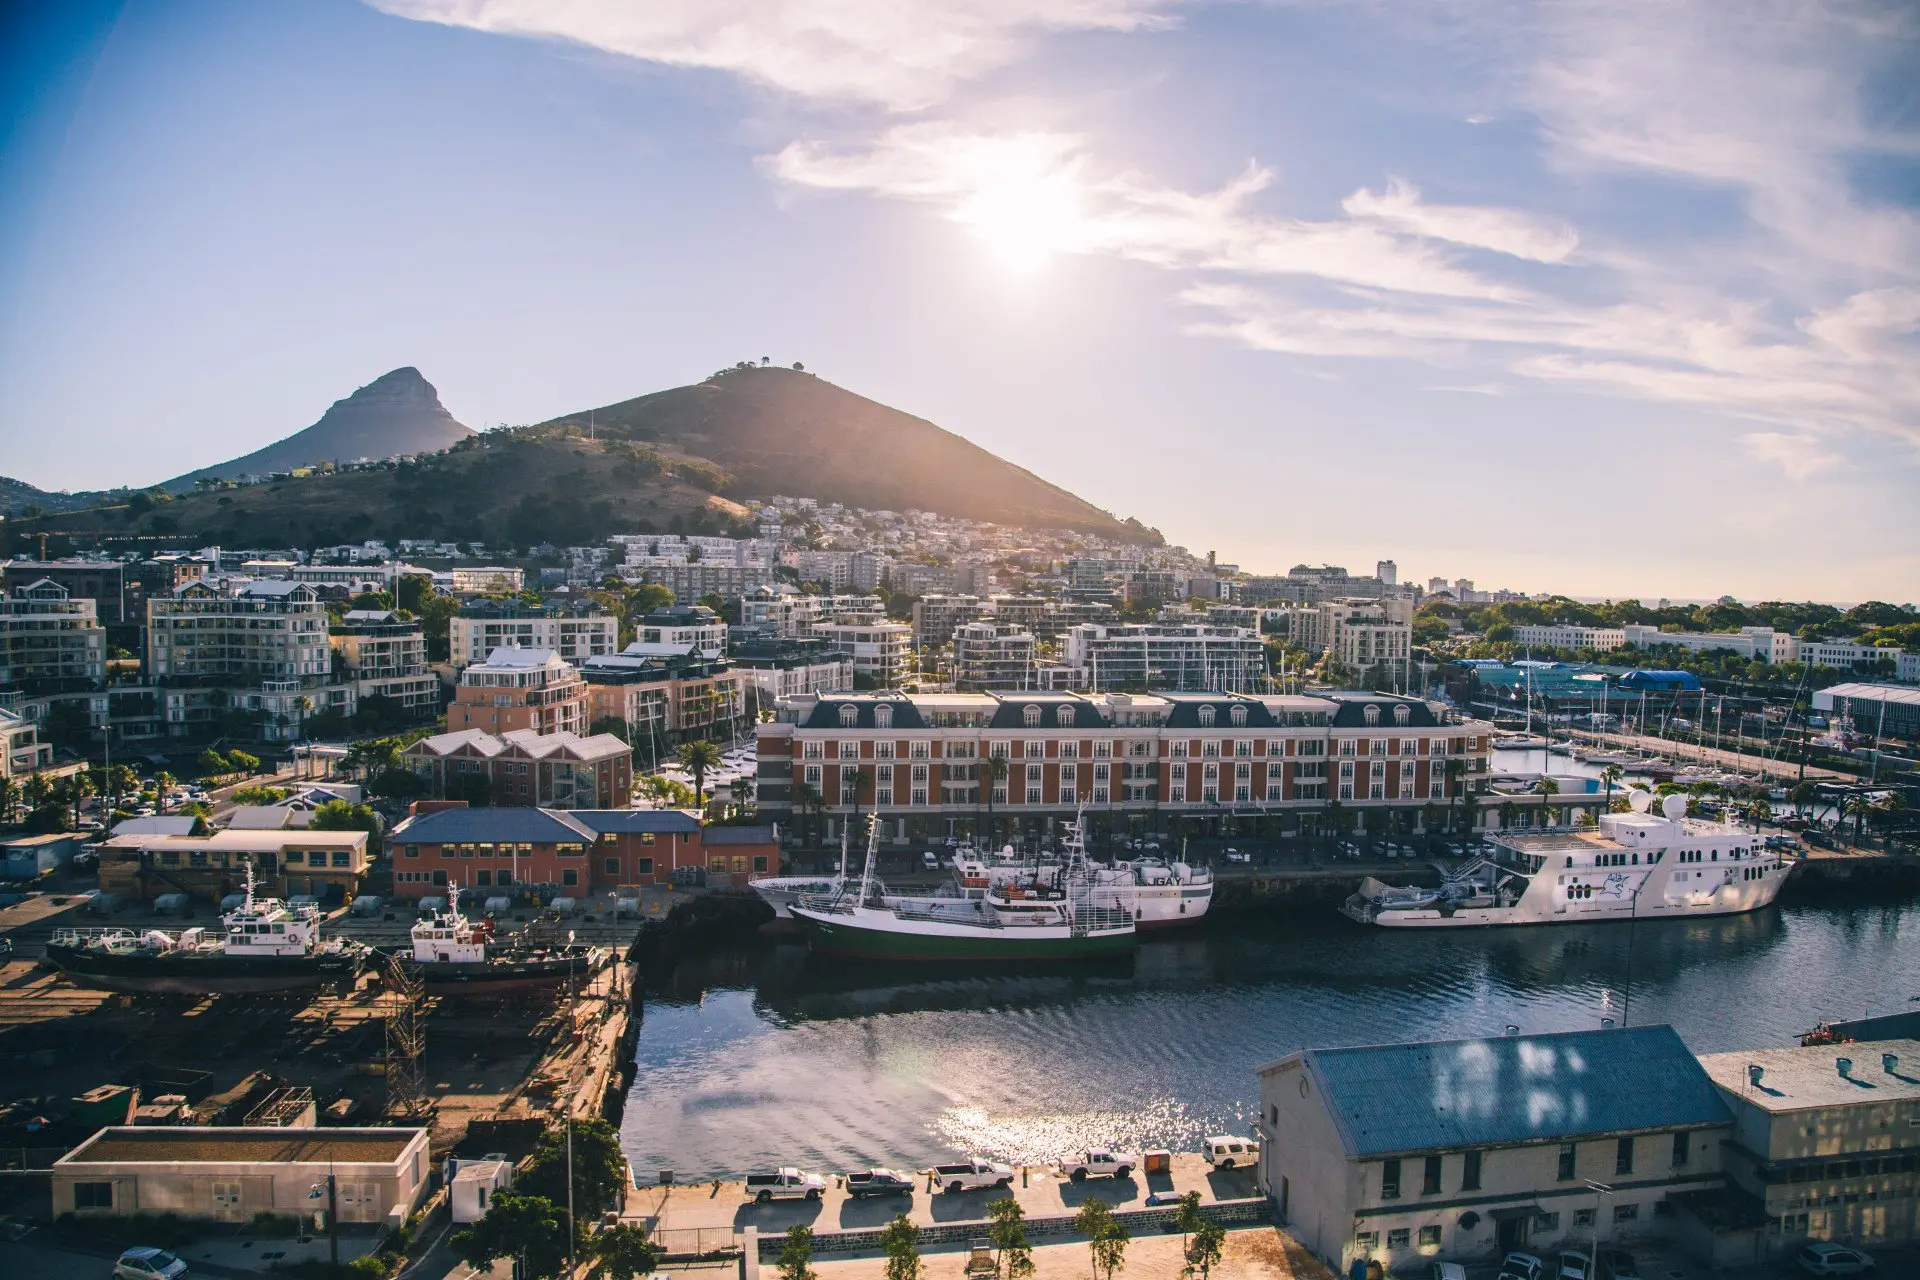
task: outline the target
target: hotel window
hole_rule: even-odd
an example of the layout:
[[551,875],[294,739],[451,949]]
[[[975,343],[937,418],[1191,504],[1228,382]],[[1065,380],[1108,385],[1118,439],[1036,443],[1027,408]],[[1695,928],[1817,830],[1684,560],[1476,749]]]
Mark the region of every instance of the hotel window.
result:
[[1063,760],[1069,760],[1076,759],[1078,755],[1078,744],[1072,741],[1062,741],[1059,747],[1059,757]]
[[1377,779],[1384,779],[1385,775],[1385,764],[1381,761],[1375,761],[1371,763],[1370,772],[1370,777]]
[[1410,721],[1410,708],[1404,705],[1395,707],[1394,714],[1395,723],[1399,725],[1407,725]]
[[923,760],[928,759],[930,754],[929,743],[924,740],[916,740],[910,743],[910,758]]
[[815,760],[823,758],[823,744],[817,740],[808,740],[803,745],[803,758]]
[[1382,1163],[1380,1195],[1382,1199],[1395,1199],[1401,1196],[1401,1174],[1402,1162],[1398,1159],[1390,1159]]
[[1201,706],[1198,712],[1198,722],[1201,727],[1212,727],[1216,719],[1216,710],[1211,706]]
[[1267,788],[1266,799],[1271,802],[1283,801],[1283,784],[1277,780],[1269,780]]
[[1029,805],[1039,805],[1042,801],[1042,793],[1040,788],[1036,787],[1029,787],[1026,791],[1026,798],[1025,803]]
[[1370,745],[1370,751],[1373,756],[1385,756],[1387,753],[1388,742],[1384,739],[1374,739]]
[[1416,740],[1409,738],[1401,740],[1400,745],[1399,754],[1406,757],[1411,757],[1416,755]]
[[1429,755],[1435,757],[1447,755],[1447,741],[1443,739],[1434,739],[1429,742]]
[[1283,740],[1268,740],[1266,743],[1266,754],[1271,757],[1278,757],[1284,754]]
[[1169,803],[1180,804],[1185,802],[1185,794],[1184,787],[1178,784],[1170,785],[1169,792]]
[[1688,1164],[1689,1154],[1689,1135],[1685,1131],[1673,1133],[1671,1164],[1675,1167],[1680,1167]]
[[1615,1175],[1631,1175],[1634,1170],[1634,1138],[1630,1135],[1622,1137],[1617,1140],[1615,1167]]
[[1378,705],[1369,705],[1364,709],[1363,716],[1365,723],[1370,727],[1379,723],[1380,711]]
[[805,785],[816,790],[820,787],[822,776],[821,765],[807,765],[804,770],[803,776]]
[[1042,715],[1041,708],[1037,705],[1030,704],[1023,707],[1022,716],[1023,725],[1030,727],[1036,727],[1040,725]]
[[1077,788],[1070,784],[1063,784],[1059,791],[1059,804],[1064,805],[1073,805],[1077,803]]
[[1045,742],[1037,740],[1025,742],[1023,755],[1027,758],[1032,759],[1045,758]]
[[1107,740],[1099,740],[1092,744],[1093,750],[1092,754],[1095,759],[1110,759],[1114,753],[1114,744]]
[[852,727],[858,724],[858,707],[851,705],[842,705],[839,710],[839,722],[844,727]]
[[917,787],[912,790],[912,798],[911,802],[914,807],[925,807],[928,803],[928,790],[923,787]]
[[1202,743],[1202,756],[1208,758],[1218,758],[1221,754],[1221,743],[1217,740],[1207,740]]
[[895,744],[890,741],[877,741],[874,745],[874,754],[876,759],[889,760],[894,758]]
[[1371,784],[1369,798],[1376,800],[1385,799],[1385,788],[1383,783],[1376,782]]
[[1188,748],[1189,744],[1186,740],[1176,740],[1171,745],[1171,756],[1175,758],[1184,758],[1188,756],[1189,752]]
[[1483,1152],[1476,1150],[1469,1150],[1464,1153],[1461,1187],[1463,1191],[1479,1190],[1481,1186]]
[[1235,798],[1236,802],[1251,802],[1251,788],[1249,784],[1243,783],[1237,783],[1235,789]]
[[1436,1155],[1424,1157],[1422,1195],[1437,1194],[1441,1192],[1442,1167],[1442,1157]]
[[893,793],[891,787],[877,787],[875,801],[876,807],[893,805]]
[[1399,790],[1401,799],[1410,799],[1414,798],[1414,781],[1409,777],[1401,780]]
[[841,740],[838,745],[838,755],[840,759],[857,759],[859,755],[859,747],[857,741],[851,740]]
[[1234,744],[1234,753],[1236,757],[1251,757],[1253,753],[1253,742],[1249,740],[1236,740]]
[[1236,727],[1244,726],[1247,722],[1247,709],[1242,706],[1237,706],[1230,709],[1229,718],[1232,725]]
[[1110,766],[1106,763],[1097,763],[1094,765],[1093,778],[1096,786],[1105,786],[1109,781],[1109,772]]
[[917,785],[922,785],[927,782],[929,774],[928,765],[916,764],[911,769],[912,782]]
[[891,727],[892,713],[892,708],[888,706],[876,706],[874,713],[874,723],[876,728],[886,729]]
[[1043,766],[1036,764],[1027,766],[1026,777],[1027,783],[1031,788],[1040,785],[1043,774]]
[[1355,767],[1353,761],[1342,761],[1340,764],[1340,772],[1339,776],[1343,779],[1349,780],[1353,778],[1355,773]]
[[1441,1238],[1442,1228],[1438,1225],[1431,1224],[1419,1227],[1418,1245],[1422,1249],[1438,1249],[1441,1244]]
[[1347,739],[1340,741],[1338,755],[1345,757],[1351,757],[1356,754],[1357,746],[1357,740]]
[[1392,1228],[1387,1231],[1387,1248],[1392,1249],[1403,1249],[1409,1247],[1411,1236],[1411,1228]]
[[1444,798],[1444,783],[1438,780],[1435,780],[1430,783],[1429,794],[1431,799],[1440,799]]
[[1004,741],[997,741],[989,744],[989,756],[1004,759],[1011,757],[1011,743]]

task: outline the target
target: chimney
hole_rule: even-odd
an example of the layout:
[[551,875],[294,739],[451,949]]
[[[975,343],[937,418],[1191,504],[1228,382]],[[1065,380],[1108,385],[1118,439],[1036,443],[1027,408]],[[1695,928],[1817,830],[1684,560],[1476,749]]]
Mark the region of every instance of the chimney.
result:
[[1882,1053],[1882,1064],[1883,1072],[1888,1075],[1897,1075],[1897,1068],[1899,1064],[1899,1059],[1897,1055],[1892,1053]]
[[1851,1079],[1852,1059],[1848,1057],[1836,1057],[1836,1069],[1839,1075],[1843,1078]]

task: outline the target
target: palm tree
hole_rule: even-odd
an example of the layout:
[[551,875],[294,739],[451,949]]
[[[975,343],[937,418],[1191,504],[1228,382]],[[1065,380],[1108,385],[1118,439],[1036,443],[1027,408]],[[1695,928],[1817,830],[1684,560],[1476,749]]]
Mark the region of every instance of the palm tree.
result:
[[1543,825],[1551,825],[1551,811],[1548,803],[1553,796],[1557,795],[1560,791],[1559,785],[1553,777],[1542,777],[1536,785],[1536,790],[1543,798],[1542,813]]
[[1460,795],[1464,789],[1463,782],[1469,768],[1466,758],[1459,756],[1450,756],[1446,762],[1444,771],[1449,797],[1449,826],[1457,831],[1458,825],[1455,812]]
[[1843,816],[1853,818],[1855,827],[1854,843],[1858,844],[1861,838],[1863,823],[1874,813],[1874,804],[1863,794],[1856,794],[1847,800],[1843,809]]
[[18,790],[10,775],[0,775],[0,825],[10,821],[18,801]]
[[304,723],[306,718],[314,709],[315,705],[310,697],[302,693],[294,699],[292,704],[296,712],[295,739],[300,741],[304,736]]
[[1808,810],[1818,795],[1818,785],[1811,781],[1801,781],[1790,790],[1789,797],[1795,807],[1796,816],[1804,819]]
[[97,788],[89,771],[82,770],[71,775],[67,781],[67,791],[72,807],[74,825],[77,829],[80,822],[82,805],[87,798],[96,793]]
[[1624,771],[1618,764],[1609,764],[1603,768],[1600,776],[1605,786],[1606,808],[1611,812],[1611,792],[1615,785],[1624,775]]
[[39,771],[28,775],[22,787],[22,801],[30,814],[44,807],[51,797],[52,786],[48,779]]
[[990,754],[983,763],[980,794],[984,794],[987,810],[987,829],[982,840],[983,848],[992,844],[994,832],[993,791],[1007,778],[1010,768],[1009,763],[1005,757]]
[[825,804],[824,799],[819,790],[803,781],[797,785],[794,794],[795,806],[801,811],[802,815],[813,819],[809,824],[813,842],[816,846],[821,843],[819,820],[823,816]]
[[705,798],[704,783],[708,772],[721,766],[723,759],[720,747],[711,741],[699,740],[681,745],[677,754],[678,763],[693,777],[696,800],[696,809],[704,809]]
[[1505,801],[1499,807],[1499,813],[1501,821],[1501,826],[1503,831],[1511,828],[1518,811],[1516,805],[1511,801]]

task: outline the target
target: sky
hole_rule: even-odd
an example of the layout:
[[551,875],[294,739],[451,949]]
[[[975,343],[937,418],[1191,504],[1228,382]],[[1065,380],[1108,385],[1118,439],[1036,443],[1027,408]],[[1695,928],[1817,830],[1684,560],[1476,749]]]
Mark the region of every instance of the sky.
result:
[[387,369],[415,364],[468,426],[529,422],[687,382],[763,354],[928,419],[1178,543],[1257,572],[1325,562],[1570,595],[1914,600],[1920,593],[1920,12],[1907,3],[1386,0],[650,0],[0,1],[0,472],[49,489],[152,483],[284,437]]

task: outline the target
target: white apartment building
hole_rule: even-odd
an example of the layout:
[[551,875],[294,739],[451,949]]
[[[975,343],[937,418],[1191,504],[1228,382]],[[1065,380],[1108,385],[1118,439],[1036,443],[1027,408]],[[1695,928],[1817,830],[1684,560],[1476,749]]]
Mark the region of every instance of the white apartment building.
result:
[[976,620],[957,627],[952,634],[952,667],[954,686],[959,691],[1014,690],[1032,688],[1035,684],[1035,636],[1023,626]]
[[330,641],[341,662],[344,676],[355,683],[357,701],[380,696],[410,709],[432,708],[439,704],[439,677],[427,669],[424,633],[419,622],[402,622],[392,610],[349,610],[331,631]]
[[1513,642],[1524,646],[1545,647],[1574,650],[1587,649],[1605,652],[1621,648],[1627,643],[1625,628],[1600,628],[1568,624],[1546,625],[1520,625],[1513,628]]
[[759,707],[771,707],[778,699],[854,688],[854,665],[851,655],[840,652],[820,638],[781,638],[754,640],[738,645],[729,660],[756,692]]
[[19,779],[31,773],[52,765],[52,745],[39,741],[37,724],[7,707],[0,707],[0,779]]
[[[827,799],[826,815],[834,821],[876,809],[898,834],[947,835],[954,824],[981,823],[988,811],[1036,832],[1086,806],[1156,821],[1174,813],[1211,820],[1229,813],[1251,815],[1296,809],[1319,812],[1335,798],[1329,780],[1342,778],[1341,803],[1367,824],[1372,811],[1399,808],[1415,823],[1437,806],[1466,801],[1486,823],[1486,788],[1491,726],[1456,720],[1422,700],[1387,695],[1257,696],[1219,692],[1082,694],[1034,691],[909,694],[833,692],[781,700],[772,723],[758,725],[759,798],[763,820],[792,821],[794,797],[805,787]],[[1448,768],[1454,758],[1465,762],[1465,773]]]
[[463,596],[512,593],[524,590],[524,571],[518,568],[494,566],[456,567],[450,571],[450,585],[454,594]]
[[327,612],[310,585],[288,581],[250,581],[229,592],[197,580],[148,601],[147,638],[147,672],[157,681],[174,684],[231,680],[287,680],[322,683],[332,674]]
[[1198,625],[1081,623],[1065,632],[1064,664],[1073,671],[1075,686],[1094,692],[1129,689],[1249,691],[1263,687],[1266,671],[1265,645],[1256,632],[1243,628]]
[[656,611],[643,617],[636,626],[636,639],[622,651],[625,655],[643,657],[683,657],[691,655],[707,660],[717,659],[725,655],[728,625],[706,606],[693,605]]
[[794,638],[809,634],[812,622],[824,615],[824,597],[805,594],[786,584],[776,584],[751,591],[743,595],[740,602],[742,628],[784,638]]
[[1914,664],[1909,661],[1905,666],[1915,674],[1900,675],[1902,660],[1908,657],[1901,649],[1857,644],[1853,642],[1811,641],[1798,641],[1798,661],[1843,671],[1851,671],[1864,664],[1876,664],[1882,661],[1894,661],[1896,677],[1903,680],[1912,680],[1920,676],[1920,671],[1914,671]]
[[830,621],[816,622],[812,628],[812,635],[829,641],[835,648],[851,654],[856,681],[875,689],[897,689],[903,684],[910,669],[912,628],[906,624],[891,621],[881,612],[847,612]]
[[913,644],[920,649],[944,646],[953,638],[956,629],[980,616],[984,604],[979,596],[963,594],[928,594],[914,601],[912,612]]
[[1770,627],[1743,627],[1737,632],[1720,633],[1670,632],[1651,626],[1629,624],[1623,628],[1625,643],[1643,649],[1661,645],[1676,646],[1692,652],[1731,651],[1742,656],[1772,663],[1801,660],[1800,643],[1792,634],[1777,631]]
[[105,630],[97,618],[97,603],[93,598],[71,599],[68,589],[46,578],[17,587],[11,595],[0,600],[0,687],[32,687],[37,693],[99,687],[105,680]]
[[500,601],[477,601],[466,606],[450,620],[451,659],[456,667],[483,661],[497,648],[548,649],[577,667],[592,658],[612,655],[618,648],[619,620],[600,611],[597,605],[585,602],[574,605],[529,605],[516,600]]
[[643,582],[663,586],[672,592],[677,601],[694,601],[712,593],[725,597],[740,596],[775,583],[772,567],[762,565],[737,565],[703,561],[689,563],[650,565],[624,568],[622,577],[629,582]]

